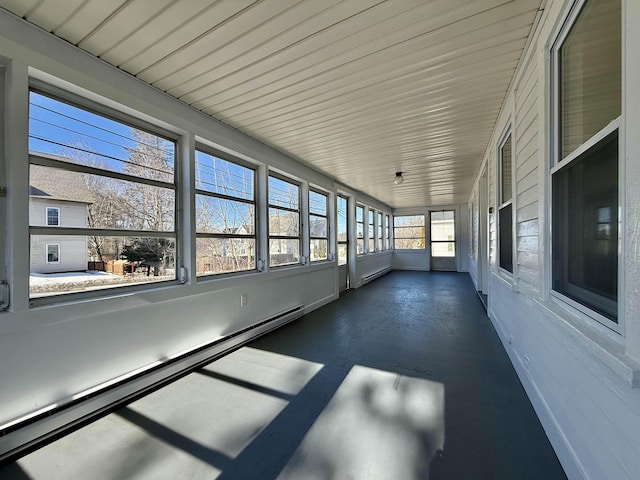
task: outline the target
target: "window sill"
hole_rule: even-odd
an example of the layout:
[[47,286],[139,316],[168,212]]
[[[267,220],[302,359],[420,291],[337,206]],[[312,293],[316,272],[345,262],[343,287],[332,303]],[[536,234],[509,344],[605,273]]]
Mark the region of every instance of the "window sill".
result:
[[516,291],[517,288],[512,274],[498,267],[498,268],[494,273],[495,278],[499,280],[501,283],[512,291]]
[[560,306],[553,299],[545,300],[534,299],[536,303],[549,314],[561,320],[563,324],[577,340],[601,362],[621,378],[632,388],[640,388],[640,364],[627,356],[624,351],[624,346],[620,335],[595,321],[589,322],[575,314]]

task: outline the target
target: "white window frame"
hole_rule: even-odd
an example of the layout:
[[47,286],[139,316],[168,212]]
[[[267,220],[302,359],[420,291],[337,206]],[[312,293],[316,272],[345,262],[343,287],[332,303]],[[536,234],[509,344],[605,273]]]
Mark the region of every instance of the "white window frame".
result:
[[390,250],[391,248],[390,233],[390,214],[386,214],[384,215],[385,221],[385,250]]
[[[357,256],[365,255],[367,252],[365,225],[366,225],[365,206],[357,203],[355,210],[356,229],[355,230],[356,250]],[[357,252],[358,241],[362,241],[362,252]],[[362,226],[362,238],[358,237],[358,226]],[[358,213],[359,209],[362,213],[362,219],[360,222],[358,219]]]
[[[60,243],[46,243],[45,246],[45,256],[46,264],[59,264],[60,262],[61,252]],[[49,258],[49,247],[51,247],[54,246],[57,248],[57,256],[58,260],[56,261],[50,261]]]
[[[59,207],[52,207],[49,206],[45,207],[45,225],[48,226],[61,226],[60,209]],[[49,221],[49,211],[55,211],[57,212],[56,216],[57,220],[57,224],[50,224]]]
[[[393,220],[393,236],[394,250],[403,251],[426,251],[428,242],[427,239],[428,234],[427,221],[427,216],[422,213],[418,214],[394,215]],[[404,237],[396,235],[396,229],[413,228],[415,227],[396,226],[396,218],[400,218],[403,217],[422,217],[423,224],[417,227],[422,227],[424,230],[424,235],[421,237]],[[422,248],[398,248],[396,244],[396,240],[408,240],[412,240],[421,239],[424,245]]]
[[[309,239],[309,262],[315,263],[329,261],[330,255],[330,247],[329,240],[330,236],[329,207],[329,194],[316,188],[309,188],[309,207],[308,211]],[[326,236],[323,237],[319,236],[312,236],[310,231],[311,223],[311,216],[315,217],[324,218],[327,226]],[[311,212],[311,194],[313,193],[321,195],[325,198],[325,214],[323,215]],[[326,243],[326,258],[316,259],[314,260],[311,255],[312,250],[311,245],[313,240],[324,240]]]
[[[560,95],[559,83],[560,79],[559,51],[580,14],[587,0],[575,0],[567,9],[563,21],[553,34],[547,48],[550,60],[548,72],[549,92],[548,103],[551,137],[548,147],[549,156],[546,192],[547,204],[545,210],[547,216],[550,235],[546,238],[545,245],[549,253],[545,262],[546,276],[546,291],[553,303],[570,314],[582,319],[596,329],[605,328],[624,336],[625,327],[624,280],[623,239],[622,219],[624,218],[624,172],[625,162],[623,121],[625,108],[624,97],[621,102],[621,114],[561,160],[560,141],[561,123],[558,119]],[[553,176],[617,130],[618,134],[618,249],[618,262],[617,323],[601,314],[553,289],[553,202],[552,198]],[[624,29],[622,29],[621,56],[621,69],[623,74],[625,57]],[[625,75],[621,75],[623,84]],[[624,23],[623,18],[621,28]]]
[[136,231],[112,228],[66,227],[54,227],[46,226],[29,226],[29,235],[51,235],[51,230],[55,228],[55,235],[70,236],[96,236],[150,238],[165,238],[172,239],[175,245],[174,262],[176,275],[174,279],[133,285],[116,285],[112,287],[87,291],[72,291],[44,297],[30,297],[29,302],[32,307],[51,304],[73,298],[87,299],[102,298],[127,292],[146,291],[163,287],[169,284],[182,284],[177,275],[181,269],[181,240],[178,236],[178,229],[181,222],[181,196],[179,188],[180,152],[179,136],[163,128],[57,87],[32,78],[29,84],[29,93],[34,92],[60,102],[149,133],[174,143],[173,182],[167,182],[139,177],[113,170],[62,161],[48,155],[29,152],[29,164],[94,175],[120,180],[126,180],[145,185],[156,186],[174,191],[174,229],[169,231],[152,231],[146,230]]
[[[253,199],[249,200],[239,196],[225,194],[194,188],[194,200],[196,195],[200,195],[208,197],[226,200],[253,205],[254,211],[253,234],[215,233],[210,233],[198,232],[196,227],[196,239],[201,238],[240,239],[254,239],[254,264],[253,268],[214,273],[197,276],[198,281],[203,281],[209,278],[218,277],[221,275],[233,275],[250,273],[258,271],[258,252],[259,250],[257,232],[259,210],[256,199],[257,197],[257,188],[258,174],[257,167],[241,160],[197,142],[195,147],[195,151],[218,158],[222,160],[253,171]],[[196,247],[196,256],[197,254],[197,245]]]
[[366,253],[371,254],[377,252],[376,245],[376,238],[375,219],[376,217],[375,210],[367,206],[366,218],[367,218],[366,240],[367,238],[366,249]]
[[[349,198],[345,195],[338,193],[336,203],[336,242],[337,246],[336,259],[338,261],[338,265],[348,265],[349,249]],[[339,237],[340,232],[338,227],[339,217],[337,208],[339,203],[341,199],[344,200],[345,210],[346,229],[346,233],[345,240],[340,240]],[[340,264],[339,252],[342,245],[345,247],[346,255],[345,263]]]
[[376,218],[376,241],[377,251],[384,251],[384,216],[383,212],[379,211],[378,210]]
[[[267,177],[267,242],[268,248],[267,261],[270,269],[277,269],[301,265],[304,261],[304,256],[302,248],[302,184],[291,178],[274,171],[269,171]],[[298,190],[297,209],[283,207],[269,202],[269,178],[273,178],[287,183],[296,186]],[[298,235],[294,236],[272,235],[269,226],[269,210],[272,208],[297,214],[298,222]],[[271,257],[270,244],[272,240],[298,240],[298,261],[275,265],[271,263]]]
[[[496,259],[496,265],[500,273],[510,279],[515,276],[516,260],[515,235],[515,204],[514,200],[515,194],[515,160],[514,137],[509,123],[500,137],[497,147],[497,180],[498,178],[497,192],[496,231],[496,250],[497,254]],[[511,207],[511,225],[512,271],[508,270],[501,265],[501,252],[500,241],[502,229],[500,218],[501,210]],[[511,196],[507,199],[504,198],[503,184],[504,166],[503,149],[508,140],[511,140]]]

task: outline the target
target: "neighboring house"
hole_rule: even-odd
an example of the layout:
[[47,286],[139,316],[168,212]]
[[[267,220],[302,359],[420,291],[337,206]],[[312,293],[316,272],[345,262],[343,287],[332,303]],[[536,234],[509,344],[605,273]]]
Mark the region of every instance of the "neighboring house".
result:
[[[30,169],[30,185],[29,218],[30,226],[65,227],[87,227],[88,209],[90,193],[81,174],[32,165]],[[87,236],[52,235],[32,235],[30,242],[30,273],[55,273],[77,271],[86,271],[88,262]]]

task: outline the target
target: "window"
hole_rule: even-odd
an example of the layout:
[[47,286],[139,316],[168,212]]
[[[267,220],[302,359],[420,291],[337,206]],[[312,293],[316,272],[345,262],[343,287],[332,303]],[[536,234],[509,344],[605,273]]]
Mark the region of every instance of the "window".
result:
[[375,248],[375,231],[374,227],[375,215],[374,211],[372,209],[368,209],[368,228],[367,232],[368,244],[368,253],[374,253],[376,249]]
[[343,265],[347,264],[348,246],[347,207],[348,203],[346,198],[342,196],[338,196],[337,201],[337,231],[338,253],[338,264]]
[[384,249],[383,238],[383,214],[380,212],[378,212],[377,219],[377,245],[376,247],[378,251],[380,251]]
[[408,215],[406,216],[394,216],[394,248],[398,250],[413,249],[425,249],[425,215]]
[[271,174],[268,179],[268,205],[269,243],[269,266],[279,266],[295,264],[300,262],[300,187],[292,182]]
[[551,170],[552,182],[552,293],[580,310],[614,329],[618,328],[618,304],[619,182],[619,131],[621,108],[621,0],[587,0],[571,13],[572,17],[553,48],[556,95],[555,104],[555,159]]
[[500,180],[498,219],[499,241],[498,249],[499,257],[499,267],[513,274],[513,260],[512,203],[512,141],[510,133],[502,143],[499,150]]
[[[30,298],[92,290],[176,280],[176,193],[175,162],[176,142],[169,132],[162,132],[157,128],[81,98],[47,87],[41,91],[34,89],[30,92],[29,127],[30,274]],[[64,204],[64,218],[49,205],[53,197],[58,204]],[[62,272],[79,272],[68,282],[54,276]],[[48,266],[56,262],[55,272]]]
[[46,244],[46,263],[50,264],[54,263],[56,264],[60,262],[60,244]]
[[314,261],[327,260],[328,256],[328,218],[327,214],[328,196],[320,192],[313,190],[309,190],[309,227],[310,249],[310,261]]
[[357,204],[356,209],[356,241],[357,255],[361,255],[365,253],[364,248],[364,207]]
[[455,257],[455,211],[450,210],[444,211],[434,211],[430,212],[431,246],[431,253],[432,257]]
[[385,215],[385,249],[390,249],[390,215],[386,214],[388,215]]
[[60,209],[56,207],[46,207],[46,226],[60,226]]
[[244,271],[256,269],[256,241],[255,230],[256,220],[255,197],[255,170],[246,166],[220,157],[200,147],[195,153],[195,214],[196,236],[196,269],[198,276]]

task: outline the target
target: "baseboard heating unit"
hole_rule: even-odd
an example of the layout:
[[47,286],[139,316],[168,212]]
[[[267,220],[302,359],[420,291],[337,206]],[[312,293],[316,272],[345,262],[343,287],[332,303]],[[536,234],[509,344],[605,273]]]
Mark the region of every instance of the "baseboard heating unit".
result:
[[363,285],[372,281],[388,273],[392,270],[391,267],[388,267],[378,271],[361,277],[361,284]]
[[158,361],[86,391],[74,395],[49,406],[0,426],[0,462],[10,461],[31,451],[95,420],[122,406],[142,397],[227,354],[256,338],[301,317],[304,313],[304,305],[298,305],[283,311],[250,326],[220,338]]

